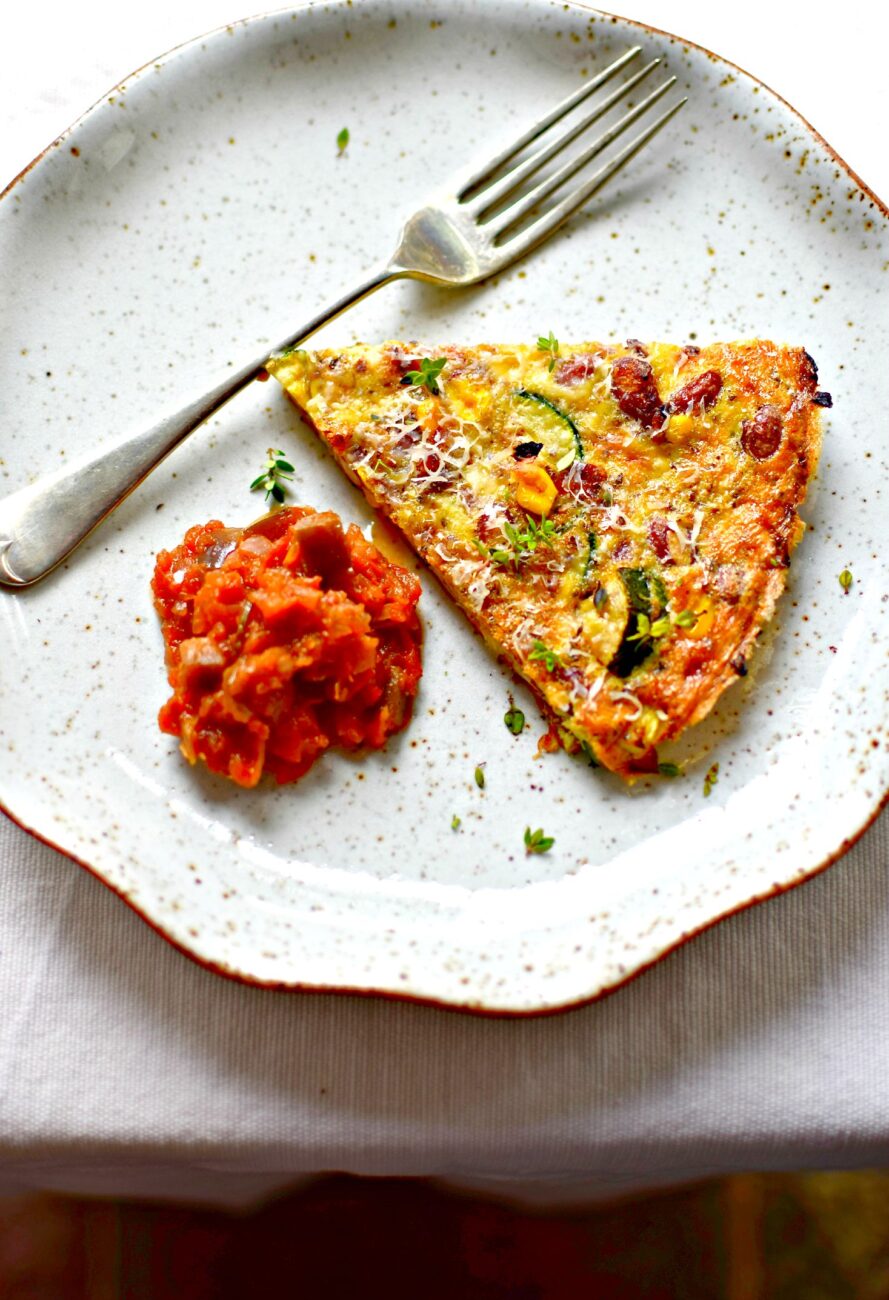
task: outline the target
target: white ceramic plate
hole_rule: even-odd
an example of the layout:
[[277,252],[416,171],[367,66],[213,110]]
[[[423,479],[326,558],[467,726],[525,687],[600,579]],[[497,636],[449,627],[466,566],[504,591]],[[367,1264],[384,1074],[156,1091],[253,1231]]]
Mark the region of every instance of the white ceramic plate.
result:
[[[690,106],[615,188],[525,264],[487,286],[455,294],[407,284],[387,288],[318,337],[324,343],[405,336],[434,341],[523,340],[553,328],[560,339],[769,337],[806,345],[836,403],[826,419],[824,459],[787,593],[750,672],[678,751],[690,764],[685,779],[626,787],[560,754],[536,760],[537,712],[424,573],[425,675],[413,725],[383,753],[358,761],[330,754],[296,787],[242,791],[187,766],[154,721],[166,691],[160,638],[148,586],[154,553],[209,516],[243,524],[259,511],[246,489],[270,445],[285,447],[298,467],[296,497],[368,524],[369,513],[272,384],[254,385],[176,453],[63,570],[32,590],[0,594],[0,799],[16,821],[89,867],[174,943],[213,968],[262,984],[386,992],[492,1011],[535,1012],[564,1006],[610,989],[715,919],[804,879],[836,857],[875,815],[889,783],[886,639],[887,463],[887,213],[792,110],[750,77],[699,48],[571,4],[363,0],[259,17],[195,41],[142,70],[86,115],[7,190],[0,203],[4,299],[0,359],[4,422],[0,483],[6,491],[174,401],[207,368],[237,360],[312,312],[390,250],[401,212],[475,150],[483,155],[631,43],[663,56],[690,96]],[[502,723],[511,690],[535,726],[515,740]],[[556,836],[551,853],[527,858],[521,841],[527,824]],[[711,761],[720,762],[719,784],[705,799],[702,778]],[[847,565],[856,579],[845,597],[836,576]],[[336,135],[349,127],[348,153],[337,157]],[[475,765],[485,764],[485,791],[473,783]]]

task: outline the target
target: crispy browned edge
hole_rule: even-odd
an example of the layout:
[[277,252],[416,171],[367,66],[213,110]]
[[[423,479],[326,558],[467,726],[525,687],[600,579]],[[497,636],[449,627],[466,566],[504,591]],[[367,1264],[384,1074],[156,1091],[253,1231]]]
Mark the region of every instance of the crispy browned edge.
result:
[[[806,525],[798,513],[808,496],[808,486],[817,471],[821,452],[821,410],[813,402],[814,388],[811,397],[799,413],[804,421],[804,426],[799,440],[806,456],[806,476],[800,496],[791,503],[793,508],[793,532],[787,554],[792,554],[803,538]],[[786,588],[788,569],[778,569],[768,575],[763,595],[757,605],[755,614],[741,643],[732,653],[747,660],[752,652],[760,634],[773,616],[778,600]],[[714,707],[721,696],[737,679],[737,674],[728,662],[722,674],[714,677],[712,688],[698,705],[682,730],[701,722]],[[787,349],[795,354],[797,362],[796,391],[800,392],[804,357],[809,360],[803,348]]]

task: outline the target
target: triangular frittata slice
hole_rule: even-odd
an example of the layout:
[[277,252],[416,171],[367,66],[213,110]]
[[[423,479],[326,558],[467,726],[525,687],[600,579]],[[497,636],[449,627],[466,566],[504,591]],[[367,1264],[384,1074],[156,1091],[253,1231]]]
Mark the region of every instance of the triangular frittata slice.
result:
[[784,587],[789,558],[804,529],[797,512],[819,455],[819,408],[831,399],[816,391],[817,371],[806,351],[761,341],[683,347],[667,344],[561,346],[551,336],[547,347],[494,346],[425,348],[398,342],[321,351],[294,350],[268,365],[353,481],[408,539],[491,646],[529,682],[555,721],[554,734],[625,777],[657,770],[657,746],[705,716],[726,686],[745,673],[750,648]]

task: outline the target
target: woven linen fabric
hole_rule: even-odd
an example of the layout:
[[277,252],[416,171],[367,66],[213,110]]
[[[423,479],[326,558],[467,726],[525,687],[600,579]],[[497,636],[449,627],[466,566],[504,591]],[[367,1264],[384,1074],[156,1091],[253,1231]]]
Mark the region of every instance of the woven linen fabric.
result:
[[845,858],[809,884],[721,923],[606,999],[569,1013],[537,1020],[493,1020],[409,1004],[346,996],[270,993],[223,980],[177,953],[87,872],[2,819],[0,830],[0,1192],[38,1187],[95,1193],[245,1203],[319,1170],[428,1176],[543,1201],[571,1200],[736,1169],[885,1164],[889,1135],[889,817],[884,815]]

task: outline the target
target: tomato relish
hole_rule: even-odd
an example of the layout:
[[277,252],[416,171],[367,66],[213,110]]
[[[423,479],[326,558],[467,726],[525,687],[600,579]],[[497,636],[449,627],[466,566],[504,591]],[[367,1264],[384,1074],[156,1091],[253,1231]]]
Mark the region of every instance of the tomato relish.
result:
[[328,747],[378,749],[408,722],[421,674],[421,629],[416,607],[420,592],[418,578],[382,555],[353,524],[346,531],[337,515],[300,506],[279,510],[244,529],[225,528],[217,519],[189,529],[182,544],[158,555],[152,585],[166,645],[168,677],[173,693],[158,713],[161,731],[179,737],[183,756],[246,787],[254,787],[265,770],[282,783],[298,780]]

